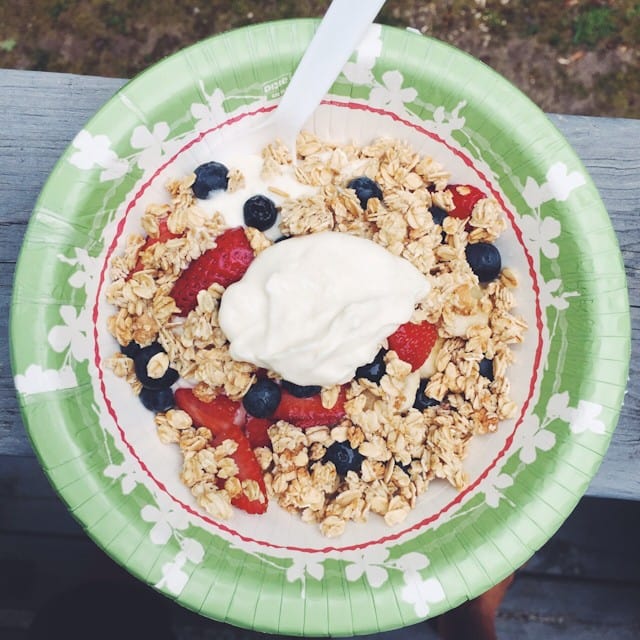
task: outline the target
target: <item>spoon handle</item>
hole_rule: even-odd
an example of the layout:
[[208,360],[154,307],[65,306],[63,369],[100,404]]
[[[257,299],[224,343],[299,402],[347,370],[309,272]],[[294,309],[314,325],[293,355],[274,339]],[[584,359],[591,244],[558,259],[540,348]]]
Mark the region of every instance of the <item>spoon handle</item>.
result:
[[367,30],[383,5],[385,0],[333,0],[303,56],[278,106],[276,114],[278,122],[286,124],[286,129],[292,133],[294,138],[326,94],[353,52],[362,40]]

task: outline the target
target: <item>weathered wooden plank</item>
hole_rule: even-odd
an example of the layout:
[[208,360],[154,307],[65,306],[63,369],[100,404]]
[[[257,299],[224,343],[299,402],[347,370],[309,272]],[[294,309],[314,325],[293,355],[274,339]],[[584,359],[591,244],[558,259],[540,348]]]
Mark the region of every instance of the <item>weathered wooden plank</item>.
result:
[[0,612],[0,616],[5,616],[12,620],[17,621],[13,624],[20,625],[12,628],[7,628],[0,626],[3,640],[28,640],[28,629],[27,625],[31,618],[30,612],[16,611],[9,611],[4,613]]
[[637,532],[640,528],[640,502],[584,497],[552,538],[537,552],[525,566],[524,571],[527,575],[543,577],[547,579],[555,577],[603,582],[616,582],[640,585],[640,547],[637,543]]
[[[557,534],[565,547],[552,549],[553,540],[536,554],[530,563],[520,571],[501,608],[498,619],[499,637],[510,638],[565,640],[593,640],[600,637],[618,640],[637,638],[640,630],[640,576],[637,572],[639,551],[632,548],[633,535],[637,531],[640,503],[585,499]],[[41,536],[34,533],[0,534],[0,574],[5,580],[0,580],[0,637],[19,637],[18,632],[25,632],[36,610],[51,597],[91,580],[114,580],[123,585],[130,583],[132,579],[84,536]],[[211,640],[222,637],[238,640],[266,640],[270,637],[234,628],[204,619],[175,605],[169,605],[176,638],[184,640]],[[431,639],[435,637],[428,624],[421,624],[399,631],[365,636],[365,640]],[[38,494],[39,488],[24,490],[25,495]],[[621,569],[625,553],[628,569]]]
[[499,637],[526,640],[632,640],[639,638],[640,632],[640,589],[636,586],[617,584],[589,583],[566,579],[546,580],[519,575],[510,590],[497,617],[497,629]]
[[21,612],[21,616],[12,622],[19,628],[29,625],[35,611],[53,597],[83,583],[96,579],[112,579],[121,575],[122,571],[93,543],[85,536],[51,536],[23,534],[2,534],[0,540],[0,637],[4,637],[2,625],[9,627],[9,620],[4,619],[3,612]]
[[0,190],[6,198],[3,202],[3,222],[24,223],[28,221],[36,197],[59,156],[98,107],[109,99],[126,81],[122,80],[49,73],[38,73],[15,70],[0,70],[0,120],[3,124],[0,140],[0,156],[3,160],[0,175]]
[[[114,583],[114,590],[134,583],[133,579],[87,540],[75,540],[65,537],[9,536],[0,534],[0,576],[6,578],[6,589],[0,588],[0,637],[6,638],[10,630],[17,637],[19,632],[26,632],[38,609],[53,598],[80,585],[98,581]],[[154,599],[158,608],[168,607],[177,640],[215,639],[224,638],[231,640],[264,640],[277,637],[245,630],[202,618],[169,601],[158,593]],[[430,640],[435,637],[425,623],[401,630],[365,636],[361,640]],[[288,640],[284,637],[276,636],[281,640]],[[5,551],[11,551],[8,558]]]
[[85,537],[82,528],[69,512],[63,502],[53,490],[36,458],[32,456],[1,456],[0,461],[2,468],[0,475],[0,531],[4,533],[12,532],[18,534]]
[[640,525],[640,502],[584,498],[552,539],[518,572],[499,612],[497,623],[499,637],[509,638],[557,640],[595,640],[603,638],[613,640],[629,640],[640,637],[640,551],[635,541],[635,533]]
[[[57,159],[78,131],[97,109],[123,85],[124,80],[49,73],[0,70],[0,190],[4,194],[0,211],[0,335],[5,336],[13,269],[25,227],[40,190]],[[612,444],[599,472],[589,488],[589,495],[630,498],[640,497],[640,364],[640,307],[640,233],[637,204],[640,200],[640,149],[628,141],[640,139],[640,120],[631,120],[558,115],[552,114],[551,118],[581,157],[600,191],[619,239],[627,271],[632,307],[634,338],[629,391]],[[29,455],[31,451],[20,420],[8,365],[8,340],[1,339],[0,344],[0,435],[0,455]]]
[[[13,379],[10,365],[8,329],[8,324],[11,290],[13,279],[14,264],[8,262],[0,262],[0,408],[0,454],[23,455],[34,455],[24,429],[13,383]],[[0,464],[0,483],[3,478],[3,469]],[[2,162],[0,158],[0,167]]]

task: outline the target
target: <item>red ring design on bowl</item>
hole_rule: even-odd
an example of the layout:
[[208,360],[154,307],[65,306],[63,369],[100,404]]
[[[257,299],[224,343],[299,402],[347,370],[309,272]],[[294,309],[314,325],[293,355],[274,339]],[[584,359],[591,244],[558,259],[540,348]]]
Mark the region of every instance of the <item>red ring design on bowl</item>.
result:
[[540,304],[540,291],[532,257],[526,248],[521,231],[516,224],[513,212],[507,208],[503,198],[491,185],[486,176],[476,168],[468,157],[434,133],[393,113],[361,103],[324,100],[322,104],[340,108],[363,111],[389,118],[443,145],[473,170],[488,190],[500,204],[508,219],[527,260],[535,301],[535,313],[537,342],[528,393],[512,431],[507,437],[504,446],[473,482],[437,512],[411,526],[377,539],[352,545],[338,546],[329,545],[321,548],[310,548],[277,544],[243,535],[223,522],[216,520],[173,496],[162,482],[154,476],[128,440],[108,397],[104,380],[102,359],[98,345],[98,308],[106,278],[109,263],[121,236],[128,216],[144,193],[163,170],[175,161],[177,157],[210,134],[237,123],[245,118],[264,114],[274,110],[275,106],[264,107],[235,116],[216,126],[200,133],[158,168],[138,190],[128,204],[124,216],[118,223],[115,235],[105,255],[104,263],[100,271],[98,285],[92,313],[94,345],[94,363],[98,372],[101,392],[106,406],[116,426],[122,442],[147,476],[167,495],[184,510],[210,525],[247,543],[252,543],[269,548],[278,548],[307,553],[326,553],[334,551],[352,551],[397,540],[434,522],[457,505],[484,480],[510,448],[516,432],[524,417],[536,387],[543,346],[543,319]]

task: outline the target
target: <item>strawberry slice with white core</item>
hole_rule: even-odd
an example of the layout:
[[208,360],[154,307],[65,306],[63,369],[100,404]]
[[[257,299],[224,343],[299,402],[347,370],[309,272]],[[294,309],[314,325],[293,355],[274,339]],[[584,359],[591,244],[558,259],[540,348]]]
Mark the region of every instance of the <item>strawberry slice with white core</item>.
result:
[[189,264],[174,284],[171,293],[182,315],[186,315],[197,306],[197,294],[215,283],[225,287],[241,279],[254,258],[254,253],[242,227],[237,227],[226,231],[216,238],[216,246]]
[[389,349],[394,350],[400,359],[410,364],[413,372],[421,367],[427,359],[438,337],[438,330],[437,326],[425,321],[421,323],[414,323],[410,322],[402,324],[388,339],[388,343]]
[[[238,470],[235,476],[243,488],[242,492],[231,497],[231,504],[251,514],[261,514],[267,510],[267,496],[262,471],[249,440],[242,429],[246,416],[241,404],[223,396],[219,396],[210,402],[205,402],[196,397],[191,389],[182,388],[175,391],[175,400],[178,407],[190,415],[195,426],[208,428],[212,435],[211,446],[215,447],[228,440],[235,442],[235,450],[230,455]],[[226,478],[218,478],[218,486],[224,486]]]

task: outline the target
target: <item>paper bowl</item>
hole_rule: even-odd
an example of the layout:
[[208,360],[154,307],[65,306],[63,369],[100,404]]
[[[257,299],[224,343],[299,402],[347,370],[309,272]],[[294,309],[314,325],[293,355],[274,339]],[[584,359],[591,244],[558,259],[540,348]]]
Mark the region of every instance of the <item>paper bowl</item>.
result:
[[462,493],[435,481],[403,524],[391,528],[374,515],[367,524],[350,524],[342,537],[330,540],[273,504],[261,518],[237,512],[232,520],[218,523],[200,509],[179,479],[180,452],[157,440],[152,415],[134,399],[127,384],[110,373],[102,364],[116,347],[106,328],[107,262],[139,224],[145,204],[165,200],[165,180],[187,174],[215,153],[221,161],[238,133],[259,122],[274,108],[318,22],[295,20],[256,25],[217,36],[171,56],[128,83],[86,125],[60,159],[37,202],[17,268],[11,320],[12,354],[16,385],[29,435],[50,481],[87,532],[113,558],[145,582],[201,615],[266,632],[302,635],[355,635],[400,627],[439,614],[479,594],[522,565],[552,535],[578,502],[602,460],[617,420],[626,382],[630,339],[628,304],[624,270],[610,220],[586,171],[565,140],[536,107],[504,79],[473,58],[435,40],[375,24],[307,126],[326,139],[365,143],[382,134],[400,138],[441,161],[452,173],[452,182],[472,183],[495,196],[504,207],[509,227],[499,241],[503,262],[519,273],[518,310],[530,324],[525,343],[515,349],[517,360],[509,374],[520,413],[491,436],[474,439],[466,465],[471,481]]

